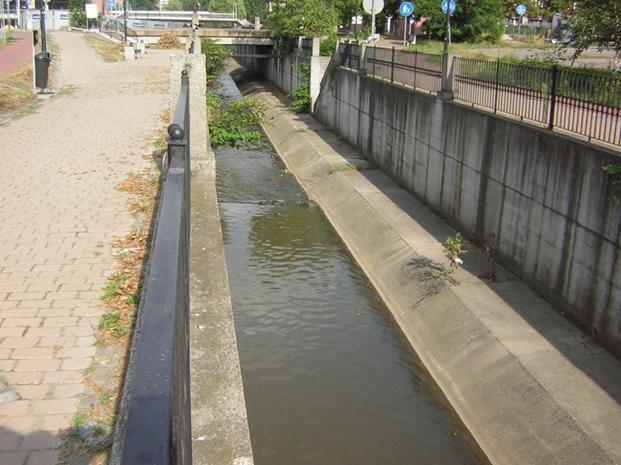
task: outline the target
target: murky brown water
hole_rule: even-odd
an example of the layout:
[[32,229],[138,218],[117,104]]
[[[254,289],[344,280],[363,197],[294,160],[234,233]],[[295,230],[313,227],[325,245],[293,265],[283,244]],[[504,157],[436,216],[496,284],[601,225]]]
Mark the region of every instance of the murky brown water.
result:
[[[427,375],[418,368],[417,361],[384,305],[317,207],[309,204],[303,192],[270,150],[217,149],[218,187],[227,261],[255,463],[259,465],[467,465],[481,463],[452,422]],[[235,94],[229,82],[222,91]]]

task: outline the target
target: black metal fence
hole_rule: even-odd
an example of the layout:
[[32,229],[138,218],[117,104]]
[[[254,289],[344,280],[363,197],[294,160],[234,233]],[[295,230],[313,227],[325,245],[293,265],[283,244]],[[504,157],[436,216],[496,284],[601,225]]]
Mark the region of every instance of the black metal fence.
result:
[[339,64],[340,66],[354,70],[360,70],[360,62],[361,46],[357,44],[349,43],[340,43],[338,49]]
[[121,445],[121,465],[188,465],[192,463],[191,442],[189,375],[189,261],[188,257],[189,237],[190,169],[189,78],[184,69],[173,123],[168,128],[169,138],[167,160],[164,167],[165,179],[162,190],[148,267],[141,299],[127,381],[128,410]]
[[341,43],[339,47],[339,64],[343,67],[358,71],[362,70],[371,76],[408,87],[435,93],[440,92],[442,81],[442,55],[431,54],[416,52],[405,52],[394,48],[366,47],[365,58],[361,57],[362,49],[359,44]]
[[306,38],[302,38],[301,43],[299,48],[300,53],[306,56],[312,56],[313,46],[313,39]]
[[621,76],[584,70],[554,66],[537,66],[455,57],[453,64],[454,83],[453,90],[456,99],[481,107],[545,125],[550,129],[559,128],[597,140],[621,146]]
[[366,51],[366,70],[369,75],[414,88],[436,93],[440,91],[442,80],[442,55],[438,55],[416,52],[406,52],[399,50],[374,47],[369,47]]

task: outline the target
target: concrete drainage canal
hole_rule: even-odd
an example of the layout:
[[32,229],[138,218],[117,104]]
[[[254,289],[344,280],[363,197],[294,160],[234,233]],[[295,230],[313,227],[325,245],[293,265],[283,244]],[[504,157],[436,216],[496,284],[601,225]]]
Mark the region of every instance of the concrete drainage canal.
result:
[[[216,148],[218,196],[253,451],[256,465],[469,465],[486,463],[442,398],[432,381],[420,366],[390,314],[319,209],[309,201],[266,142],[265,147],[252,149]],[[225,99],[240,98],[241,94],[230,77],[226,74],[218,91]]]

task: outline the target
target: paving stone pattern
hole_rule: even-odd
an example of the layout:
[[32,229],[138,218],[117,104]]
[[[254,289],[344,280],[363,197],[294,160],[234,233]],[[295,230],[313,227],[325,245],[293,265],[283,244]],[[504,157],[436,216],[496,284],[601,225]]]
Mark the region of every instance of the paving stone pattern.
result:
[[112,243],[132,230],[132,220],[127,210],[127,195],[116,188],[129,172],[140,172],[146,165],[143,155],[149,155],[153,132],[160,126],[159,115],[167,106],[168,52],[156,51],[135,62],[103,63],[78,33],[57,32],[55,38],[61,50],[60,86],[67,95],[58,96],[40,106],[35,112],[0,128],[0,321],[0,374],[21,398],[0,406],[0,464],[5,465],[55,464],[60,432],[69,428],[85,389],[85,371],[91,366],[96,350],[94,333],[103,309],[100,297],[107,279],[115,268]]

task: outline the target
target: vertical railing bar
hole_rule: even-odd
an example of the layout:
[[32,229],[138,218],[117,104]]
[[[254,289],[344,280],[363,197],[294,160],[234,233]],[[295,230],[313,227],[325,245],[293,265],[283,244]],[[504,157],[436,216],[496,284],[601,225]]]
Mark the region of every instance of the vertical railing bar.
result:
[[556,107],[556,99],[558,72],[558,66],[553,64],[552,71],[552,77],[550,99],[550,107],[549,118],[548,129],[552,130],[554,127],[554,123]]
[[394,73],[395,55],[395,48],[393,45],[392,49],[391,64],[391,83],[394,83]]

